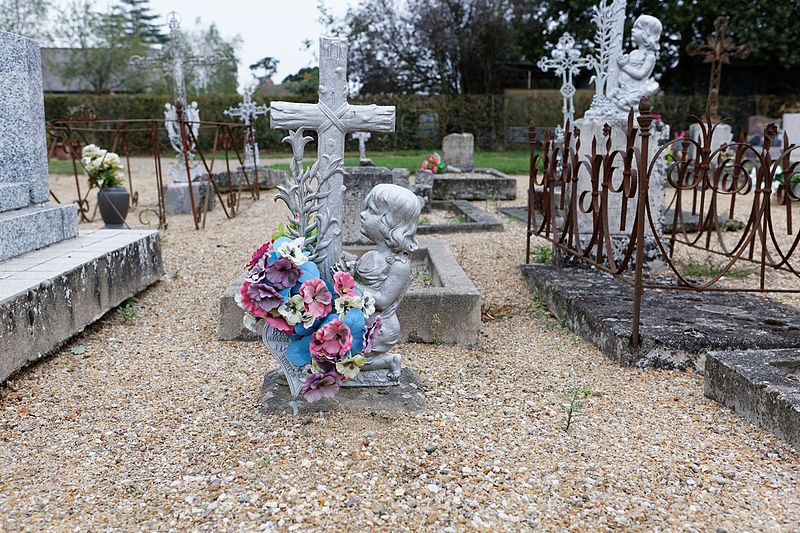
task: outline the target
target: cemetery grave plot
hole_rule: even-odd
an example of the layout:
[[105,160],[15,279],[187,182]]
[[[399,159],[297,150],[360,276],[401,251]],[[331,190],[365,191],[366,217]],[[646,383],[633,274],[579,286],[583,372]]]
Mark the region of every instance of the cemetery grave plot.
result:
[[455,173],[447,172],[433,175],[433,200],[513,200],[516,196],[516,180],[494,169],[474,169],[473,171]]
[[490,213],[474,204],[461,200],[441,201],[433,202],[431,211],[422,213],[419,222],[417,233],[423,235],[457,232],[504,231],[503,223]]

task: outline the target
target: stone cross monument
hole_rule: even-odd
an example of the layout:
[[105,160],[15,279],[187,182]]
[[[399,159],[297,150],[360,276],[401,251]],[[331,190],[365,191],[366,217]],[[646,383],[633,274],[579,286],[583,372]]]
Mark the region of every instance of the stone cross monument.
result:
[[707,102],[707,113],[713,122],[719,122],[718,106],[722,64],[731,64],[731,58],[744,59],[749,56],[750,51],[746,45],[736,45],[727,32],[729,17],[718,17],[714,23],[714,34],[706,38],[706,42],[694,41],[688,44],[685,51],[691,56],[703,56],[706,63],[711,63],[711,69]]
[[573,83],[573,77],[578,74],[581,69],[590,68],[594,65],[592,57],[581,57],[581,52],[575,48],[575,40],[569,33],[565,33],[560,38],[557,45],[551,52],[551,57],[542,57],[536,65],[544,72],[554,68],[556,75],[561,76],[562,82],[560,90],[562,97],[562,111],[563,115],[562,128],[566,127],[567,122],[574,123],[574,96],[576,89]]
[[231,117],[238,118],[246,125],[246,134],[244,149],[245,156],[244,165],[245,169],[251,169],[260,165],[260,158],[257,144],[254,137],[253,125],[259,116],[266,115],[269,111],[269,107],[265,105],[256,105],[252,100],[252,88],[246,87],[243,92],[243,101],[239,106],[230,108],[224,111],[224,114]]
[[[130,69],[139,70],[161,67],[164,73],[172,78],[174,86],[174,99],[175,105],[165,111],[165,127],[170,137],[171,143],[175,149],[177,143],[183,145],[183,141],[179,135],[179,128],[168,122],[185,120],[189,122],[199,121],[199,110],[196,103],[192,103],[191,109],[187,109],[187,102],[184,67],[188,67],[219,64],[231,60],[222,54],[200,57],[192,56],[181,41],[180,19],[176,12],[171,12],[168,16],[168,22],[170,33],[169,41],[160,54],[154,57],[132,56],[129,61]],[[194,158],[194,149],[192,140],[187,138],[186,143],[192,145],[178,151],[178,157],[179,167]],[[199,134],[199,128],[190,127],[195,135]],[[180,173],[173,172],[173,179],[178,178]]]
[[[319,213],[328,215],[329,220],[342,221],[344,190],[342,168],[346,133],[361,131],[393,132],[395,127],[395,106],[351,105],[347,102],[347,39],[323,36],[320,40],[319,100],[317,104],[286,102],[272,102],[270,108],[270,127],[292,130],[314,129],[318,134],[318,144],[317,175],[330,177],[321,188],[322,192],[330,192]],[[323,278],[331,278],[330,270],[341,258],[342,247],[341,226],[333,223],[327,230],[333,233],[325,260],[320,265]],[[319,243],[326,240],[326,235],[318,235]]]
[[359,158],[360,166],[372,166],[372,161],[366,157],[366,142],[371,138],[371,134],[369,132],[365,132],[359,131],[352,134],[352,139],[358,140],[359,144]]

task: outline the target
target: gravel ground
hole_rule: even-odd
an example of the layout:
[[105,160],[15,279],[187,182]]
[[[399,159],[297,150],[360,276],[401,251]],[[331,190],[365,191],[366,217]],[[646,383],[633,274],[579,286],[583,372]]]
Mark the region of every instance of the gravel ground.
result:
[[[257,530],[454,530],[615,529],[718,531],[722,530],[800,530],[799,455],[782,442],[702,395],[702,377],[693,374],[621,368],[559,326],[530,296],[518,271],[524,252],[524,225],[512,222],[502,234],[456,234],[443,237],[496,312],[482,327],[482,350],[468,351],[447,346],[408,344],[400,347],[407,366],[417,370],[427,386],[428,407],[417,415],[362,412],[301,417],[259,414],[257,400],[264,372],[277,366],[258,344],[216,341],[217,299],[254,249],[282,218],[282,210],[266,197],[257,203],[246,201],[238,218],[226,221],[219,208],[210,214],[206,231],[194,232],[189,216],[173,216],[162,238],[167,277],[141,295],[136,319],[124,324],[111,313],[54,356],[18,374],[0,398],[0,530]],[[591,386],[591,398],[569,433],[564,431],[564,389]],[[70,347],[85,346],[85,354],[72,355]]]

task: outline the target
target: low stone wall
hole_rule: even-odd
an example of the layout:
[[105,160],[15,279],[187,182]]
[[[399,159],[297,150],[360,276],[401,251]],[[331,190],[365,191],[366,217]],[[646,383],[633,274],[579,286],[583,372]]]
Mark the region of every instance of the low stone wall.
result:
[[158,231],[97,230],[83,233],[79,237],[0,263],[0,382],[4,381],[16,371],[56,350],[73,336],[133,295],[137,294],[159,279],[164,274]]
[[[432,240],[421,240],[419,249],[412,258],[415,264],[425,263],[431,275],[431,286],[422,288],[410,288],[397,311],[401,325],[402,342],[438,343],[474,347],[479,346],[481,318],[481,295],[443,242]],[[220,300],[219,338],[223,340],[260,340],[259,336],[243,327],[244,311],[233,301],[241,285],[244,273],[225,290]],[[357,255],[366,251],[370,247],[353,247],[347,249]]]

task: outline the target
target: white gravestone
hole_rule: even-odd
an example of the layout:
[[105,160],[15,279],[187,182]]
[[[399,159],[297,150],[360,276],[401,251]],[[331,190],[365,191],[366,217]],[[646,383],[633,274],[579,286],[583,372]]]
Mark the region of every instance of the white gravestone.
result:
[[470,133],[453,133],[444,137],[442,144],[443,148],[442,156],[449,172],[457,172],[461,171],[468,172],[474,170],[474,164],[473,160],[474,154],[474,136]]
[[346,134],[359,131],[393,132],[395,127],[395,106],[351,105],[347,102],[347,39],[324,37],[320,39],[319,100],[317,104],[286,102],[272,102],[270,108],[270,124],[272,128],[295,130],[310,129],[318,132],[318,175],[326,176],[332,164],[336,168],[321,190],[330,192],[320,212],[326,212],[330,220],[339,222],[328,228],[334,236],[318,235],[318,242],[324,242],[330,237],[331,242],[327,249],[327,256],[320,266],[321,274],[327,279],[331,278],[331,268],[340,260],[342,253],[341,223],[344,210],[343,205],[344,190],[342,168]]
[[[783,115],[783,129],[788,138],[789,143],[800,147],[800,113],[787,113]],[[790,160],[792,163],[800,161],[800,148],[795,148],[790,154]]]

